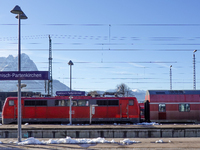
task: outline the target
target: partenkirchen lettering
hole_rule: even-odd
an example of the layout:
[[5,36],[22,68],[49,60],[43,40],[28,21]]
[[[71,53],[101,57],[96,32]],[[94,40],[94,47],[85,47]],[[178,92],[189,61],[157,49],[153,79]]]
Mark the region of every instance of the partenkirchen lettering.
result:
[[20,71],[6,72],[0,71],[0,80],[44,80],[49,79],[49,72],[47,71],[26,71],[28,72],[24,71]]
[[32,73],[23,73],[15,74],[17,73],[12,73],[12,77],[15,78],[20,78],[18,77],[23,78],[41,78],[42,76],[42,74]]

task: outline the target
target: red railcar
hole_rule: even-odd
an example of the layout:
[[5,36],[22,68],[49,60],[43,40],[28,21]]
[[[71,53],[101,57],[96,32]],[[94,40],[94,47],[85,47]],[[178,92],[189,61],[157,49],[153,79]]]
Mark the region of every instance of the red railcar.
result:
[[199,123],[200,121],[200,90],[149,90],[146,92],[145,101],[145,117],[146,121],[159,122],[192,122]]
[[[97,105],[95,108],[95,113],[92,117],[92,122],[132,122],[136,123],[140,121],[139,106],[136,97],[102,97],[80,96],[73,96],[72,103],[72,122],[83,123],[89,123],[90,119],[90,105]],[[54,97],[21,97],[22,109],[22,122],[35,123],[39,123],[43,122],[53,123],[57,122],[68,123],[69,121],[69,96],[58,96]],[[17,97],[10,97],[6,99],[3,107],[2,116],[2,124],[16,123],[18,116],[18,110]]]

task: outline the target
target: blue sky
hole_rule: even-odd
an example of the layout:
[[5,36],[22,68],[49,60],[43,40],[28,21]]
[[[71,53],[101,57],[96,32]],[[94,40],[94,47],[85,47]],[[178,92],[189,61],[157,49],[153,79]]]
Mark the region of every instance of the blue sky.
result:
[[[73,80],[71,89],[88,91],[93,90],[102,90],[115,89],[118,84],[124,83],[132,89],[148,90],[149,89],[170,89],[169,75],[170,65],[172,65],[172,89],[176,90],[189,89],[193,89],[193,50],[199,49],[200,41],[200,21],[199,16],[200,12],[199,8],[200,0],[114,0],[56,0],[31,0],[27,1],[23,0],[10,0],[8,1],[0,1],[0,5],[3,6],[0,10],[0,45],[1,57],[5,57],[9,55],[17,56],[17,46],[18,22],[14,15],[9,12],[15,5],[19,5],[28,17],[28,20],[22,20],[21,33],[22,39],[21,43],[22,53],[26,53],[36,64],[40,71],[48,71],[48,54],[49,44],[48,35],[50,35],[52,40],[53,62],[53,78],[59,80],[63,83],[69,86],[69,67],[67,63],[71,60],[75,63],[72,69]],[[196,88],[200,89],[200,65],[199,50],[196,53]]]

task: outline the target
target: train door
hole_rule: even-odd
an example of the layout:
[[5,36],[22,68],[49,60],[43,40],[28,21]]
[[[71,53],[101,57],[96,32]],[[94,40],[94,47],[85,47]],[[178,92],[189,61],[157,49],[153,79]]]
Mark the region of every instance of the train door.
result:
[[9,117],[13,118],[15,122],[16,120],[17,122],[17,113],[18,115],[17,110],[17,101],[15,100],[9,100],[9,108],[10,106],[9,110],[9,114],[8,112]]
[[128,116],[128,100],[121,100],[120,103],[120,118],[127,118]]
[[166,120],[166,104],[159,104],[159,109],[158,120]]

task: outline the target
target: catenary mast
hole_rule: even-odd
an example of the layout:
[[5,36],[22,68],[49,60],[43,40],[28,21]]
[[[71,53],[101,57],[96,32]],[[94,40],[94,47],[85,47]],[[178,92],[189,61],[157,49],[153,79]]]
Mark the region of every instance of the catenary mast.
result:
[[49,34],[49,70],[50,78],[48,82],[48,95],[53,96],[53,87],[52,72],[52,51],[51,47],[52,49],[51,44],[51,38]]

